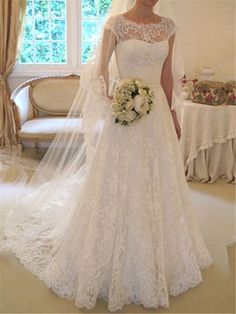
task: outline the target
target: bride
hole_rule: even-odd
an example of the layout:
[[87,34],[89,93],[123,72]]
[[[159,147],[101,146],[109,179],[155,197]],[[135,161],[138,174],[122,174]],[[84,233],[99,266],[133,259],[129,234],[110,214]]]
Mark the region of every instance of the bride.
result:
[[[169,307],[169,295],[176,296],[197,285],[202,281],[201,271],[212,265],[212,259],[202,237],[196,220],[184,174],[183,164],[178,142],[181,132],[175,111],[175,104],[178,100],[178,76],[175,47],[177,28],[174,21],[166,16],[160,16],[158,0],[117,1],[113,5],[104,27],[103,35],[81,77],[81,85],[73,106],[65,124],[64,132],[58,135],[50,147],[29,184],[22,191],[22,196],[18,197],[5,222],[2,249],[9,250],[15,254],[23,265],[42,280],[59,296],[74,299],[77,306],[89,309],[94,307],[98,298],[107,299],[109,311],[120,311],[125,304],[134,302],[148,308]],[[121,83],[136,79],[141,90],[143,85],[153,92],[150,112],[127,124],[115,123],[114,108],[115,95]],[[79,117],[81,122],[76,129],[70,127],[72,117]]]

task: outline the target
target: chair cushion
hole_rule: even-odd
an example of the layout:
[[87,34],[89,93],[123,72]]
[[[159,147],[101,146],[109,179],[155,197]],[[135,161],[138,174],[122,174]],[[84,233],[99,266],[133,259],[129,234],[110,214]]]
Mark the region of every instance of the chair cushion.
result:
[[[63,129],[64,132],[65,130],[65,117],[45,117],[43,118],[37,118],[26,121],[22,126],[18,133],[18,137],[21,139],[30,140],[42,140],[49,141],[53,140],[56,134],[57,133]],[[79,118],[70,118],[69,128],[68,131],[71,129],[74,130],[81,127],[81,119]]]

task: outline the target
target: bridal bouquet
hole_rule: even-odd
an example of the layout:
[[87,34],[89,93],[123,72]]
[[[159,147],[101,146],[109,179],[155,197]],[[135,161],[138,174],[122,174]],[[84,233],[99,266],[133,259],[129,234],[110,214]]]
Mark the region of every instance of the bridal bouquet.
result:
[[122,79],[119,83],[114,90],[113,96],[112,109],[112,113],[115,117],[115,123],[118,123],[122,125],[128,125],[131,123],[140,119],[145,115],[149,113],[152,107],[154,95],[154,92],[139,79]]

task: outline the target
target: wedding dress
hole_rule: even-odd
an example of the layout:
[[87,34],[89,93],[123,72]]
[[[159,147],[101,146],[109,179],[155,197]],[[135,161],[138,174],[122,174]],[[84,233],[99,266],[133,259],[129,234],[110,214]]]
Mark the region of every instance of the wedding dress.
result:
[[[177,28],[171,19],[163,17],[159,23],[138,24],[129,20],[122,14],[109,19],[104,28],[116,38],[115,53],[120,79],[133,77],[138,78],[154,90],[155,96],[153,107],[149,114],[128,126],[116,124],[109,105],[104,101],[106,109],[102,131],[93,161],[88,169],[84,170],[86,174],[83,180],[79,180],[76,173],[70,176],[47,182],[34,190],[18,203],[6,224],[5,230],[9,249],[17,256],[23,265],[42,280],[60,296],[75,300],[76,306],[90,309],[95,306],[97,298],[103,298],[108,301],[109,311],[118,311],[126,304],[134,302],[148,308],[169,307],[169,295],[176,296],[197,285],[202,281],[201,270],[212,265],[212,259],[202,237],[192,206],[190,195],[185,178],[182,158],[169,106],[160,82],[162,67],[168,53],[168,40]],[[21,215],[22,211],[29,214]]]

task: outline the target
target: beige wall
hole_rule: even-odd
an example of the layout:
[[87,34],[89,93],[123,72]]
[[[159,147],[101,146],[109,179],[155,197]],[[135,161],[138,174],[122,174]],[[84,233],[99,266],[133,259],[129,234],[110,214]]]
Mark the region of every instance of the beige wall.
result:
[[[235,0],[171,0],[174,6],[178,22],[178,25],[182,33],[182,37],[185,67],[187,77],[192,78],[199,77],[198,70],[200,66],[210,66],[214,67],[216,72],[214,80],[226,81],[235,79],[235,21]],[[21,83],[30,78],[28,77],[11,77],[9,81],[11,89],[12,90]]]
[[179,28],[181,29],[184,54],[185,70],[188,78],[199,77],[199,67],[204,66],[210,66],[214,68],[216,73],[213,79],[223,81],[231,80],[235,79],[235,70],[236,66],[235,55],[235,31],[236,27],[235,22],[235,0],[172,0],[175,10]]

